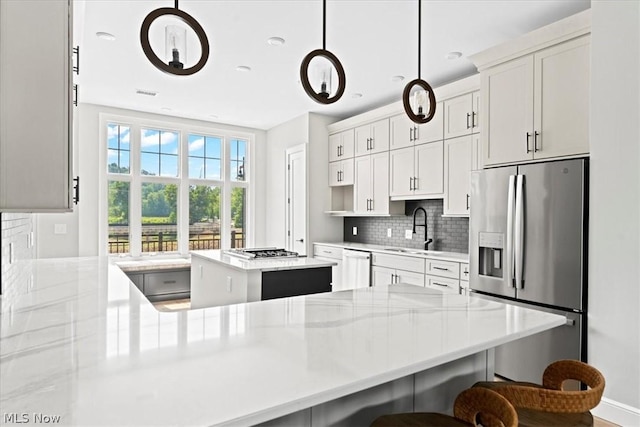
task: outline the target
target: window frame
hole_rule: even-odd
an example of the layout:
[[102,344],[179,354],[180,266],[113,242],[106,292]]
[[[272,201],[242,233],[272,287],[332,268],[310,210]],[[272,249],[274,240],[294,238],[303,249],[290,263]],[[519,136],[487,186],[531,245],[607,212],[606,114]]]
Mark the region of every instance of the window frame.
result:
[[[231,247],[231,190],[236,187],[242,187],[246,190],[244,227],[245,243],[247,247],[253,246],[255,231],[255,183],[252,178],[253,174],[255,151],[255,134],[221,126],[197,124],[176,118],[164,120],[152,119],[135,115],[120,115],[101,113],[99,119],[100,132],[99,171],[99,254],[114,257],[125,257],[142,258],[152,256],[187,256],[189,252],[189,186],[196,185],[219,186],[221,190],[220,207],[220,248],[226,249]],[[163,184],[178,184],[177,222],[178,252],[142,252],[142,210],[141,189],[144,182]],[[149,175],[141,175],[141,147],[142,129],[177,132],[179,136],[178,147],[179,152],[178,167],[178,178]],[[108,253],[108,181],[129,181],[129,254]],[[190,135],[217,137],[221,139],[221,180],[189,178],[188,167],[189,159],[188,140]],[[128,174],[108,173],[108,124],[113,124],[130,127],[130,165]],[[244,181],[230,181],[230,148],[231,140],[246,140],[246,153]]]

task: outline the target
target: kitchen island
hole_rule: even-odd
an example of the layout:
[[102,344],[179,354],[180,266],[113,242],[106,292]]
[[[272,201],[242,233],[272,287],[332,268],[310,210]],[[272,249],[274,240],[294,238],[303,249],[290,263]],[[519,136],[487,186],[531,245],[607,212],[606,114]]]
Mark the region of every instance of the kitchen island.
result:
[[92,426],[168,426],[253,425],[257,424],[309,426],[365,425],[383,412],[414,410],[450,410],[456,393],[491,374],[492,347],[562,325],[566,320],[561,316],[460,295],[445,294],[415,286],[396,285],[279,299],[180,312],[158,312],[109,258],[93,257],[37,260],[20,264],[24,282],[7,284],[0,300],[0,405],[4,417],[26,417],[33,424],[35,416],[59,417],[59,425]]
[[332,276],[331,267],[337,263],[302,257],[245,259],[230,255],[220,250],[191,251],[191,308],[201,308],[219,306],[238,303],[251,302],[284,297],[325,292],[330,292]]

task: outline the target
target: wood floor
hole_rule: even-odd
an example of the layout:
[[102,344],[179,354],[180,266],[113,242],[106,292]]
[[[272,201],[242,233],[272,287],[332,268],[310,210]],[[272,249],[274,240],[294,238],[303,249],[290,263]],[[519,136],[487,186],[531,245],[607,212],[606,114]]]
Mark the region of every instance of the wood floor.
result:
[[[190,299],[181,299],[179,300],[173,300],[157,302],[153,303],[153,304],[158,311],[168,312],[177,311],[190,310]],[[594,427],[620,427],[619,425],[597,417],[594,417]],[[498,377],[497,380],[501,380]]]

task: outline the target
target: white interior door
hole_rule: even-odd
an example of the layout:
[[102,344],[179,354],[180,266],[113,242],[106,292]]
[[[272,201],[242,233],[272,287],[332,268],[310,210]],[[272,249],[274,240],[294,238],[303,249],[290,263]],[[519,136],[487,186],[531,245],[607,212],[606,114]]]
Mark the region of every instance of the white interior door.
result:
[[287,171],[287,180],[286,187],[287,195],[286,224],[287,234],[286,239],[287,245],[286,249],[297,252],[300,255],[307,255],[307,249],[306,204],[306,146],[304,144],[291,148],[286,151]]

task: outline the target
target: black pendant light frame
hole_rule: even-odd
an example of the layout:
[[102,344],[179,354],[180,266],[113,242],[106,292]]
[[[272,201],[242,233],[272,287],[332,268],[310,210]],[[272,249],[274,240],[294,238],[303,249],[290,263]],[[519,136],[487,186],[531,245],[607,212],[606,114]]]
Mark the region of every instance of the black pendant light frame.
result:
[[[404,109],[408,117],[414,122],[420,124],[425,124],[432,120],[435,114],[436,106],[435,94],[431,86],[425,81],[421,79],[421,0],[418,0],[418,78],[411,81],[405,86],[402,97]],[[411,89],[416,85],[425,90],[429,99],[429,111],[425,114],[415,114],[410,103]]]
[[[178,8],[178,0],[175,0],[175,8],[159,8],[154,10],[147,15],[143,21],[140,33],[140,39],[143,51],[151,63],[157,68],[166,73],[176,75],[191,75],[201,70],[207,62],[209,55],[209,44],[208,39],[201,25],[190,15]],[[191,28],[197,34],[201,47],[201,55],[200,59],[194,66],[187,68],[177,68],[169,65],[163,61],[156,55],[151,46],[149,40],[149,30],[153,22],[158,18],[167,15],[171,15],[179,19]]]
[[[315,101],[322,104],[332,104],[341,98],[344,93],[346,86],[346,76],[343,66],[335,55],[326,49],[326,0],[323,0],[323,45],[322,49],[316,49],[306,55],[302,62],[300,69],[300,80],[306,93]],[[315,92],[309,81],[308,74],[308,69],[311,62],[315,57],[323,57],[329,61],[335,68],[338,76],[338,87],[335,95],[331,97],[326,94]]]

